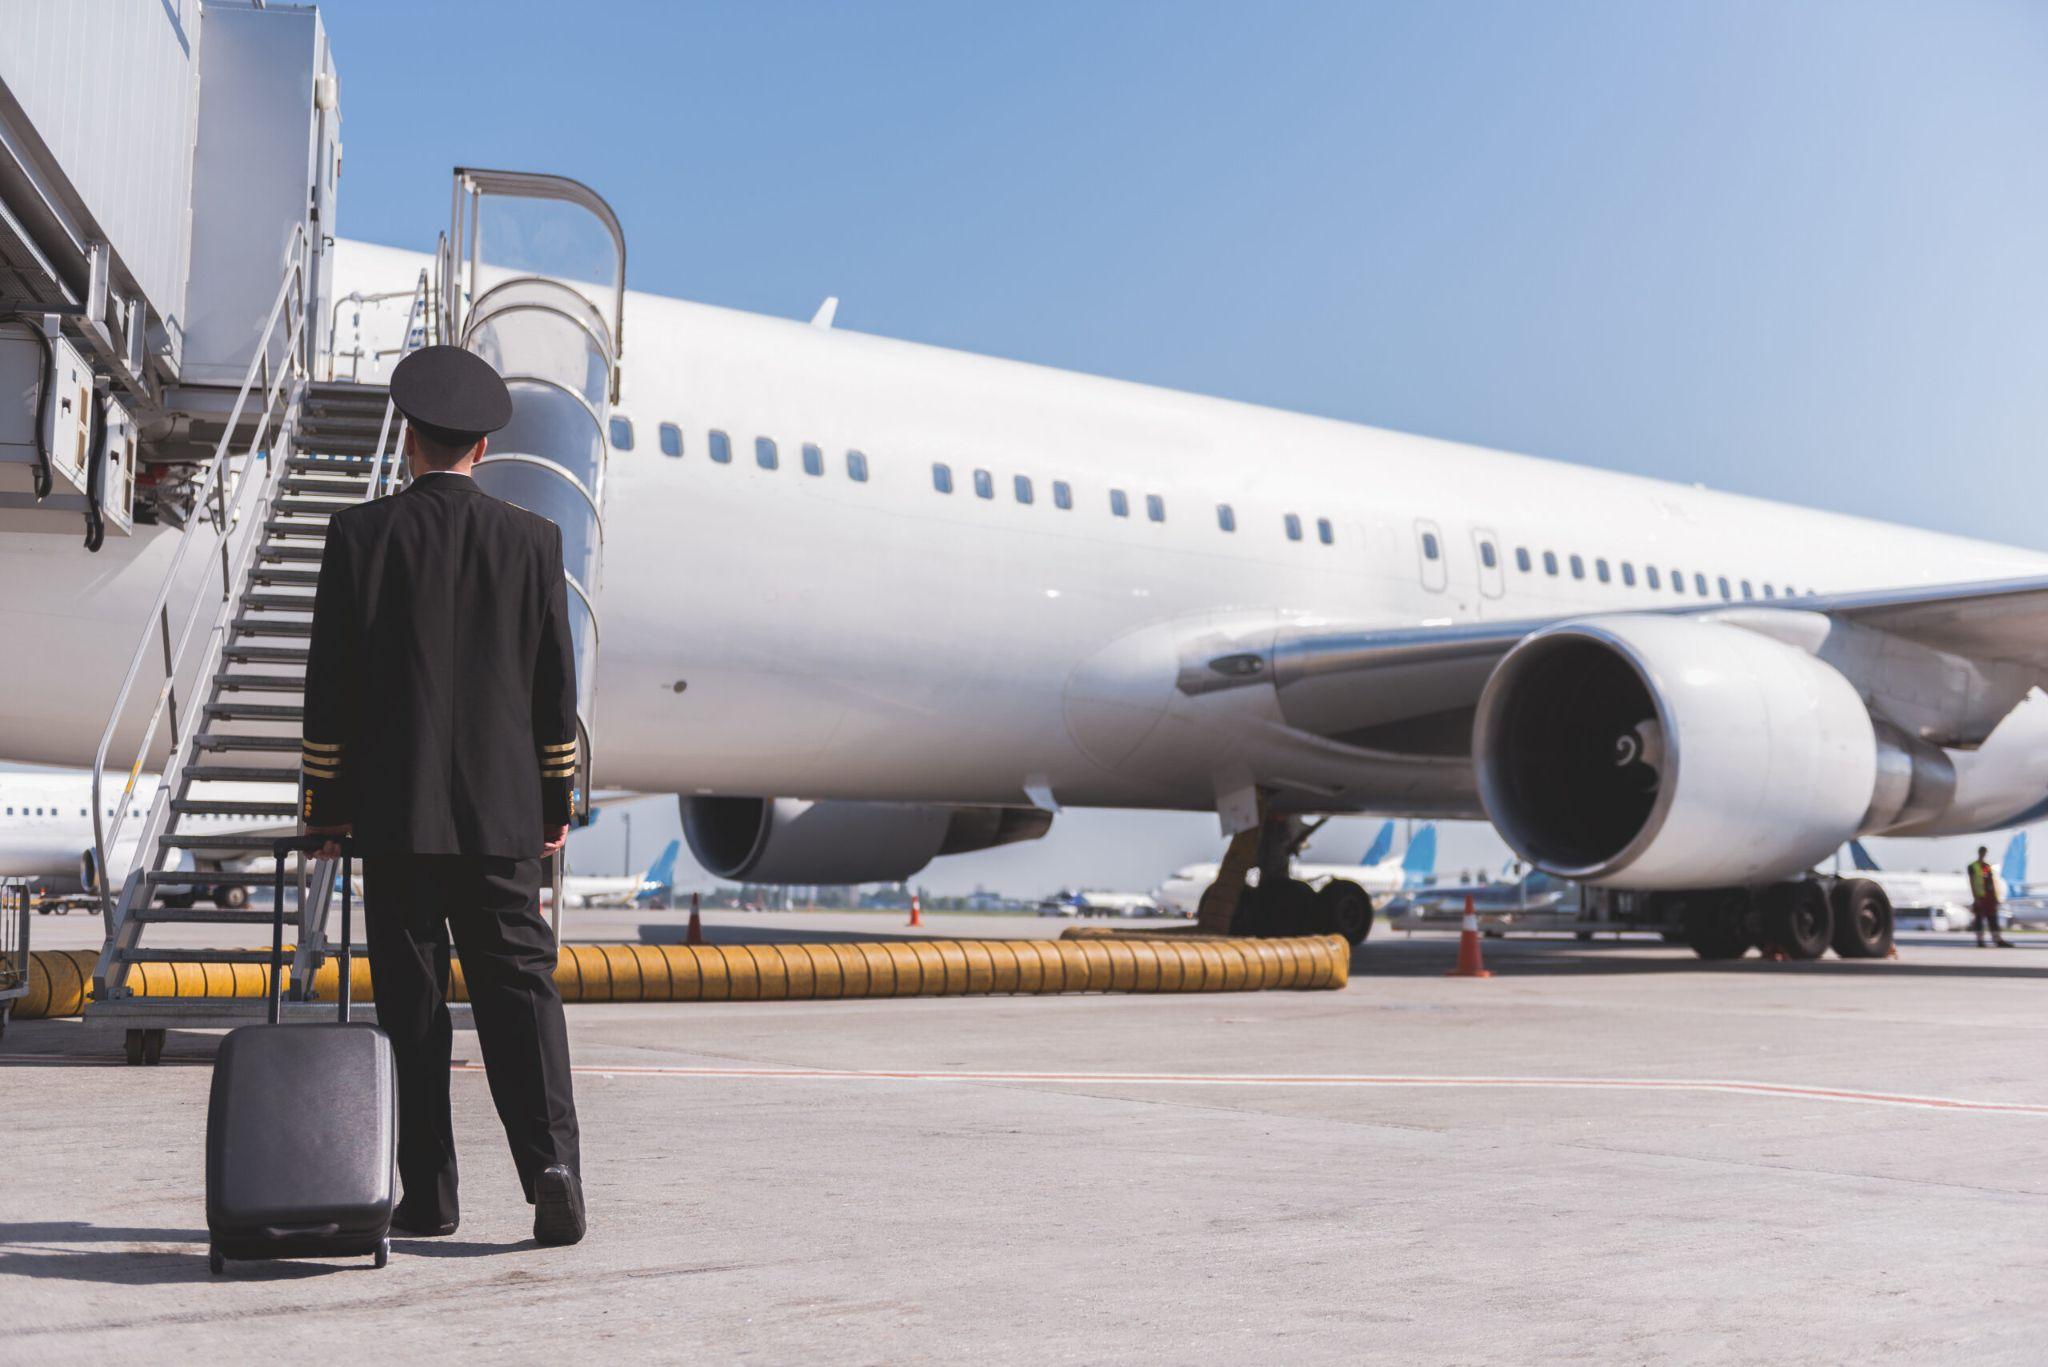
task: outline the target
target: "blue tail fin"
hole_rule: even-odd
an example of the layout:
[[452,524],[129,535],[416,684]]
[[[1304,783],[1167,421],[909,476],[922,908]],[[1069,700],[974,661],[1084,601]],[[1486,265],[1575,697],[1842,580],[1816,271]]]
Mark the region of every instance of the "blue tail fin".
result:
[[1863,872],[1878,872],[1880,867],[1859,840],[1851,840],[1848,846],[1855,868]]
[[2014,834],[2005,851],[2000,870],[2000,880],[2008,895],[2013,895],[2027,883],[2027,833],[2023,830]]
[[680,848],[680,840],[670,840],[658,858],[649,866],[642,880],[643,884],[661,888],[672,886],[674,879],[674,871]]
[[1390,852],[1395,832],[1395,823],[1389,819],[1381,827],[1360,862],[1366,866],[1376,865],[1385,860]]
[[1405,886],[1414,886],[1430,882],[1435,878],[1437,842],[1437,828],[1430,822],[1416,831],[1402,860]]

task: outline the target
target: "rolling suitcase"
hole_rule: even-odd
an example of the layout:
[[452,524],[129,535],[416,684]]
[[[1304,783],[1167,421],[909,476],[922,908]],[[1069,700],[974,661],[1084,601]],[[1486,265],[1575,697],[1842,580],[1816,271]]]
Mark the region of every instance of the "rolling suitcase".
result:
[[339,1003],[337,1023],[279,1025],[283,969],[284,871],[289,852],[319,848],[322,837],[294,837],[274,842],[277,865],[268,1023],[237,1028],[224,1038],[214,1063],[207,1129],[206,1206],[212,1272],[221,1273],[225,1260],[371,1255],[380,1269],[386,1264],[395,1198],[396,1069],[389,1038],[373,1024],[350,1024],[351,855],[344,843]]

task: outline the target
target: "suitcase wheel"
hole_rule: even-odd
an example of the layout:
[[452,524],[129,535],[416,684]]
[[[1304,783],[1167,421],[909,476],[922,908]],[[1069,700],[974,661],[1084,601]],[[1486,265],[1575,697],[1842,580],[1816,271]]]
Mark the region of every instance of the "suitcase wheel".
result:
[[210,1272],[214,1275],[221,1275],[225,1269],[225,1258],[218,1250],[209,1246],[209,1262]]
[[374,1255],[374,1267],[380,1269],[385,1267],[388,1263],[390,1250],[390,1239],[386,1237],[380,1241]]

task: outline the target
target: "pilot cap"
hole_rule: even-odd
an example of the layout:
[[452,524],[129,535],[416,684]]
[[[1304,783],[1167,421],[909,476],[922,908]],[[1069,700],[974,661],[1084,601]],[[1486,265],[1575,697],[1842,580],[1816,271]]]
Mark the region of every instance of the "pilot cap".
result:
[[460,346],[432,345],[407,354],[392,371],[389,384],[391,402],[421,436],[443,444],[469,446],[508,424],[513,411],[505,382],[487,361]]

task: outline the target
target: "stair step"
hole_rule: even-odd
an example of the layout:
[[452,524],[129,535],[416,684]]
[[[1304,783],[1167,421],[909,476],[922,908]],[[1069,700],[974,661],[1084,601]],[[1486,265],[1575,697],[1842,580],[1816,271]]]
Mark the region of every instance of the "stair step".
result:
[[252,568],[250,577],[253,583],[268,585],[291,585],[316,587],[319,579],[318,569],[292,569],[258,564]]
[[197,834],[168,833],[162,837],[162,845],[188,850],[244,851],[257,851],[268,853],[272,842],[263,832],[255,831]]
[[213,681],[216,688],[224,693],[243,692],[304,693],[305,676],[301,674],[262,674],[222,671],[214,676]]
[[185,908],[151,906],[138,908],[131,912],[131,917],[138,922],[154,924],[239,924],[271,926],[275,918],[270,910],[233,910]]
[[316,523],[306,522],[294,522],[271,519],[263,523],[266,534],[270,536],[291,536],[309,539],[324,540],[327,528],[324,521]]
[[[131,964],[170,963],[234,964],[268,964],[272,958],[270,950],[172,949],[131,949],[119,951],[120,962]],[[267,916],[263,918],[267,923],[271,918]]]
[[203,732],[193,738],[195,746],[201,750],[216,753],[230,752],[299,753],[301,746],[300,737],[293,736],[237,735]]
[[309,656],[309,648],[300,646],[284,646],[231,643],[223,648],[224,657],[234,662],[245,663],[306,664]]
[[301,705],[291,704],[257,703],[238,701],[218,701],[205,705],[205,716],[227,720],[246,720],[302,721],[304,710]]
[[[296,785],[300,777],[297,765],[288,767],[203,763],[194,762],[186,765],[183,771],[185,777],[194,782],[267,782]],[[230,810],[240,811],[248,808],[231,804]]]
[[311,595],[252,592],[244,592],[240,601],[243,608],[261,611],[311,612],[315,603]]
[[152,887],[190,887],[251,886],[268,880],[263,878],[239,876],[221,871],[170,869],[145,871],[144,882]]
[[273,510],[280,514],[293,516],[327,518],[347,504],[287,496],[280,496],[272,505]]
[[298,816],[298,804],[293,801],[268,802],[245,799],[228,801],[183,798],[171,800],[170,807],[174,813],[193,816],[242,816],[263,817],[270,816],[291,818]]
[[248,618],[236,618],[233,623],[234,632],[243,636],[274,636],[311,638],[311,621],[286,621],[274,619]]
[[288,474],[282,482],[285,493],[330,494],[343,499],[360,500],[367,490],[369,470],[365,469],[359,478],[337,475],[316,475]]
[[353,473],[367,475],[374,464],[374,459],[363,457],[300,454],[292,457],[286,462],[286,471],[314,473],[331,472],[338,474]]
[[259,562],[276,563],[287,562],[319,564],[323,557],[325,549],[321,546],[312,546],[266,542],[259,546],[257,556]]

